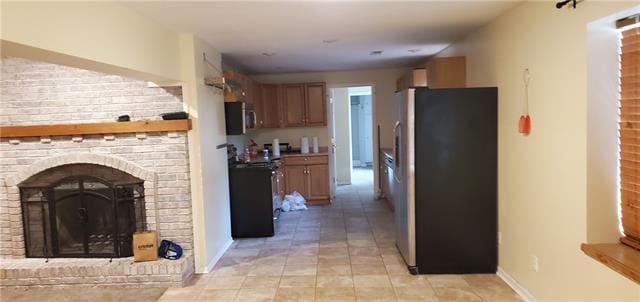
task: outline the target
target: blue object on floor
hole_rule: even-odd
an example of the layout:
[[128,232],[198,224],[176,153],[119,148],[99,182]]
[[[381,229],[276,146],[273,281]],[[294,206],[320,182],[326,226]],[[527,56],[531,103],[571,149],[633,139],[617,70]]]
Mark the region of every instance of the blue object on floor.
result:
[[173,242],[168,240],[162,240],[158,252],[161,257],[171,260],[175,260],[179,259],[182,255],[183,251],[182,252],[182,247],[176,243]]

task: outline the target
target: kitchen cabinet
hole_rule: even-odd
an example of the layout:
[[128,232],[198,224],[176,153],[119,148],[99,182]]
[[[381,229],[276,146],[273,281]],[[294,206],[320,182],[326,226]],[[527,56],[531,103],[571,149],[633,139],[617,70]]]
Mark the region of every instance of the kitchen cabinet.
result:
[[396,92],[406,89],[416,87],[427,87],[427,72],[425,68],[418,68],[410,71],[405,74],[396,81]]
[[322,126],[327,126],[326,91],[326,83],[308,83],[306,84],[286,84],[282,85],[283,115],[283,127]]
[[311,127],[327,125],[326,84],[322,82],[297,84],[260,84],[249,77],[233,70],[224,70],[225,81],[229,84],[224,91],[224,102],[246,102],[249,108],[254,108],[256,115],[256,128]]
[[466,60],[464,56],[457,57],[443,57],[430,59],[426,64],[427,76],[427,86],[434,89],[445,88],[462,88],[466,87]]
[[286,127],[299,127],[305,125],[306,102],[305,97],[305,84],[286,84],[282,86],[283,115],[283,125]]
[[286,189],[287,194],[291,194],[292,192],[296,191],[306,197],[307,193],[306,178],[306,165],[285,165],[284,170]]
[[280,89],[279,85],[271,84],[260,84],[260,90],[261,94],[260,103],[262,113],[260,118],[262,122],[261,124],[261,128],[276,128],[281,127],[282,123],[281,116],[282,116],[281,112],[280,99],[279,97],[280,93]]
[[312,201],[319,200],[328,200],[330,195],[329,188],[329,172],[327,164],[319,164],[315,165],[307,165],[307,178],[308,186],[307,199]]
[[246,77],[240,73],[236,71],[232,70],[224,70],[223,73],[227,86],[224,90],[224,101],[227,102],[245,101],[246,91]]
[[307,126],[327,126],[326,94],[326,83],[310,83],[305,85],[305,114],[304,119]]
[[330,199],[328,155],[311,155],[306,156],[285,156],[283,159],[284,171],[286,182],[286,190],[287,194],[291,194],[292,192],[296,191],[303,195],[309,204],[322,204],[329,203]]

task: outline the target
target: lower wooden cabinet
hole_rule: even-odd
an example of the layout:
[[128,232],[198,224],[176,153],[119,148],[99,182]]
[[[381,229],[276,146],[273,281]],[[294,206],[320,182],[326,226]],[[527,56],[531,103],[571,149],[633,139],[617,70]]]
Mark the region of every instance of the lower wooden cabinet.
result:
[[310,155],[306,156],[284,157],[283,164],[285,177],[286,189],[287,194],[291,194],[292,192],[296,191],[303,195],[309,204],[324,204],[330,202],[330,191],[329,176],[328,155]]
[[302,165],[285,165],[284,169],[286,189],[287,194],[291,194],[292,192],[296,191],[303,195],[306,199],[307,194],[306,173],[306,166]]
[[329,180],[329,173],[327,164],[320,164],[318,165],[308,165],[307,168],[307,199],[311,201],[322,201],[330,199]]

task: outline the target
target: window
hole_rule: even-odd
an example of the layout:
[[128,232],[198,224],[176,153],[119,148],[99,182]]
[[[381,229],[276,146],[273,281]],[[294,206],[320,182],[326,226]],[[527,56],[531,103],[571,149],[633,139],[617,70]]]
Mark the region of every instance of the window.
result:
[[619,129],[620,143],[620,174],[621,218],[624,235],[622,242],[633,247],[640,249],[640,26],[622,31],[621,52],[620,93],[620,125]]

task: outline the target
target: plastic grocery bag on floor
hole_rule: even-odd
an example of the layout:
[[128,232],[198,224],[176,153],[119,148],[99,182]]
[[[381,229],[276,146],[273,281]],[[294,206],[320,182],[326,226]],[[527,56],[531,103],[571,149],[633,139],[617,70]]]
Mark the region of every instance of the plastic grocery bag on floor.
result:
[[296,191],[295,191],[290,195],[286,195],[284,200],[282,204],[282,210],[286,212],[289,211],[301,210],[305,210],[308,208],[305,204],[306,202],[304,198],[301,194]]

